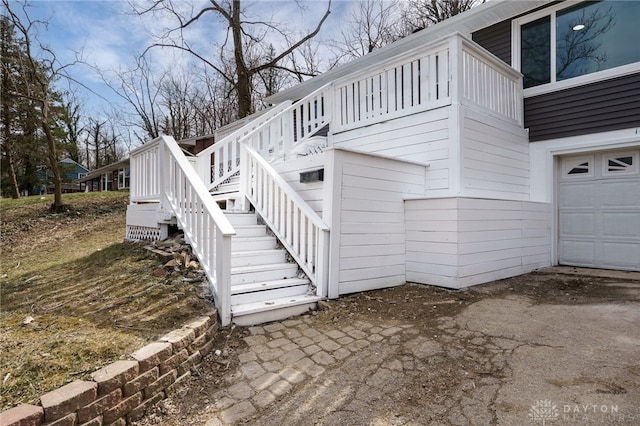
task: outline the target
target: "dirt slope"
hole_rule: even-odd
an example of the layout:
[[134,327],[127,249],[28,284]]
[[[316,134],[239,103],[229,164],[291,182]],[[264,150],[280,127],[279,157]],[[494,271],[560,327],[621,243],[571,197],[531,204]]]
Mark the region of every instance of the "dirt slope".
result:
[[5,410],[19,403],[36,403],[41,394],[74,380],[88,378],[91,372],[115,360],[123,358],[141,346],[192,318],[209,311],[212,305],[202,297],[201,283],[185,283],[178,274],[154,277],[152,271],[161,265],[161,261],[138,244],[124,243],[125,217],[128,193],[65,194],[64,202],[70,205],[68,213],[53,215],[49,213],[50,197],[29,197],[19,200],[0,200],[1,225],[0,308],[0,410]]

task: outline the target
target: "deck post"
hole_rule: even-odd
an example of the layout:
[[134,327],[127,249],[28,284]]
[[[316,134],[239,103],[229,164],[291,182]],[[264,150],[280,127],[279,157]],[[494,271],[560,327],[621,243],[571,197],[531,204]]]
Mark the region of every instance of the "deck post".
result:
[[215,266],[216,288],[221,325],[226,326],[230,324],[231,320],[230,292],[231,262],[230,256],[231,252],[231,235],[225,235],[220,229],[216,227],[215,232],[215,239],[216,249],[215,260],[216,264]]
[[450,54],[449,63],[449,71],[450,95],[452,104],[455,105],[460,104],[462,99],[463,76],[462,47],[462,40],[460,34],[456,33],[451,37],[449,50]]
[[239,146],[240,169],[239,174],[239,191],[240,195],[239,206],[235,206],[236,210],[238,207],[240,210],[245,212],[249,210],[247,198],[251,186],[250,181],[252,177],[251,174],[251,168],[246,150],[244,147],[244,143],[240,143]]

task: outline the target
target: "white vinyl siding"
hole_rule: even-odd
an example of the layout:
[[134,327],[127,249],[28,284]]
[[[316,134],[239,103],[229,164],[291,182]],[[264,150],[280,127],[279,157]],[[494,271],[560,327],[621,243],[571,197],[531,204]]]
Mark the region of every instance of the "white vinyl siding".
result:
[[424,194],[425,167],[417,164],[333,148],[325,153],[331,157],[327,159],[329,174],[325,173],[325,184],[330,195],[326,195],[325,213],[332,218],[331,268],[333,286],[337,286],[330,295],[344,294],[398,285],[405,283],[405,232],[404,197]]
[[455,288],[459,288],[529,272],[534,269],[550,265],[550,205],[541,203],[473,198],[440,198],[434,199],[407,200],[405,204],[406,212],[406,267],[407,281]]
[[465,107],[463,114],[461,140],[461,166],[462,172],[461,195],[473,197],[485,197],[524,200],[529,199],[529,150],[527,133],[523,129],[472,111]]
[[317,170],[324,168],[324,154],[315,154],[294,159],[290,159],[285,162],[280,162],[272,164],[279,174],[318,215],[322,216],[323,191],[324,181],[319,181],[304,183],[300,183],[300,173]]
[[[357,129],[340,133],[333,135],[333,146],[418,162],[430,163],[432,170],[447,170],[449,166],[449,151],[450,147],[449,134],[449,121],[450,107],[444,107]],[[436,181],[427,184],[435,188],[448,188],[447,173],[437,175]]]

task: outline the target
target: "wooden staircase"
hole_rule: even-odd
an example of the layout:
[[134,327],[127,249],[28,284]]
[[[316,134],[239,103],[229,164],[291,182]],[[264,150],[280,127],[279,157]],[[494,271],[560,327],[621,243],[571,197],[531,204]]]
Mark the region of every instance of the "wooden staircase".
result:
[[320,297],[316,296],[311,281],[299,271],[298,265],[292,261],[288,261],[286,250],[278,246],[277,240],[273,235],[269,235],[266,225],[258,224],[258,216],[253,212],[224,212],[236,231],[236,235],[232,239],[231,272],[231,307],[232,321],[239,325],[250,325],[277,320],[300,314],[315,306]]

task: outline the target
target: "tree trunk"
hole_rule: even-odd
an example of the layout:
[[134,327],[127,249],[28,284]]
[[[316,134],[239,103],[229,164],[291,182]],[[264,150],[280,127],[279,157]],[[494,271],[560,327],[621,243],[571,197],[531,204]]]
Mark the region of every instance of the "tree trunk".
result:
[[42,119],[41,124],[47,141],[48,151],[48,158],[53,175],[54,191],[54,201],[51,207],[51,211],[56,212],[64,211],[64,206],[62,200],[62,183],[58,165],[56,150],[56,144],[49,125],[49,107],[48,100],[45,96],[45,100],[42,104]]
[[14,164],[10,149],[7,147],[5,147],[5,160],[7,164],[7,169],[11,192],[11,196],[13,199],[17,199],[20,197],[19,190],[16,177]]
[[252,98],[251,81],[248,69],[244,57],[242,35],[242,25],[240,13],[241,7],[240,0],[233,0],[232,20],[231,22],[234,45],[234,57],[236,66],[237,80],[236,92],[238,96],[238,118],[244,118],[252,113]]

